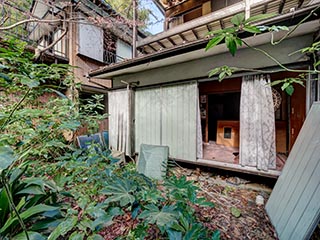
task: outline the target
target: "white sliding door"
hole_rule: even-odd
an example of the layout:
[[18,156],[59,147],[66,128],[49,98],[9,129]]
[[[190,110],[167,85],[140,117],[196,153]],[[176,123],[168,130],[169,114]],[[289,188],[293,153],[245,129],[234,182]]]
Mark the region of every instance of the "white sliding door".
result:
[[169,146],[170,157],[188,160],[196,160],[197,156],[197,116],[198,92],[197,83],[192,83],[170,86],[160,87],[142,90],[137,90],[135,94],[135,150],[138,152],[141,143]]

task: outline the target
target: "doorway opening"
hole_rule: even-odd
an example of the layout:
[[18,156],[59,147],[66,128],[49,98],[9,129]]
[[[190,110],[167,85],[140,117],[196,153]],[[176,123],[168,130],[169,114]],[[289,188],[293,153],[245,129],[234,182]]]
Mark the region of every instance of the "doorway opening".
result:
[[[199,86],[201,122],[203,141],[203,155],[202,159],[214,162],[222,162],[229,166],[234,166],[239,165],[240,122],[240,106],[241,86],[242,78],[234,78],[221,82],[213,81],[200,83]],[[288,155],[295,139],[293,139],[298,133],[305,118],[305,109],[306,89],[294,83],[295,95],[292,97],[288,96],[285,92],[281,90],[281,85],[272,86],[272,92],[275,110],[275,129],[276,159],[276,170],[281,170],[285,163]],[[275,81],[293,75],[288,73],[277,73],[271,75],[271,81]]]
[[240,92],[230,92],[226,93],[216,93],[208,95],[208,133],[207,131],[208,140],[204,147],[204,159],[214,160],[232,163],[237,163],[238,156],[239,152],[239,123],[240,101]]
[[[217,141],[218,125],[223,121],[239,121],[240,101],[240,92],[236,92],[232,93],[228,93],[212,94],[208,95],[208,129],[209,141]],[[230,131],[230,128],[225,127],[226,132]]]

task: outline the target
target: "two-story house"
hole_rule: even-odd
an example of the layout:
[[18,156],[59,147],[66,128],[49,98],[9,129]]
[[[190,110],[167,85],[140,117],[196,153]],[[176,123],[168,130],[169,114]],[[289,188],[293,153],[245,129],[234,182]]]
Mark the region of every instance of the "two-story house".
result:
[[[128,20],[112,9],[112,7],[104,1],[83,0],[69,1],[56,1],[52,2],[43,0],[33,0],[31,5],[30,14],[25,14],[29,9],[23,10],[20,4],[16,6],[14,2],[5,2],[5,7],[9,10],[13,10],[14,15],[10,13],[10,19],[6,22],[9,25],[22,20],[26,20],[26,23],[2,33],[9,33],[28,42],[31,48],[41,52],[40,61],[46,62],[67,63],[75,67],[71,69],[73,70],[76,82],[81,84],[80,91],[75,93],[82,99],[86,99],[91,98],[92,94],[104,94],[105,98],[105,104],[107,107],[107,89],[111,87],[111,81],[107,81],[93,78],[89,79],[87,75],[90,70],[103,66],[120,62],[132,58],[132,27]],[[101,125],[101,130],[107,129],[107,120]],[[137,38],[144,37],[140,31]],[[72,95],[71,91],[65,94]]]
[[31,12],[33,16],[39,19],[48,21],[47,23],[39,22],[30,22],[27,27],[29,34],[28,39],[37,43],[38,48],[45,48],[62,37],[63,38],[46,51],[53,54],[57,58],[64,58],[71,66],[77,66],[74,70],[77,82],[81,82],[83,91],[94,92],[105,92],[105,88],[111,87],[110,81],[102,81],[95,79],[88,79],[86,75],[92,69],[109,64],[123,61],[132,57],[132,49],[131,45],[132,39],[132,32],[131,27],[118,18],[123,18],[117,13],[104,1],[79,0],[75,1],[55,1],[53,5],[46,1],[38,0],[33,2]]

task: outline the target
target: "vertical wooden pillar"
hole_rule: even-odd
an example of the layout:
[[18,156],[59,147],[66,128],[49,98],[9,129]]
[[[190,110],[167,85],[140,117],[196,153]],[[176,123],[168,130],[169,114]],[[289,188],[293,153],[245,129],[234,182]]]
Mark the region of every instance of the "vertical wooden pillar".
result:
[[132,56],[134,59],[137,55],[136,47],[137,41],[137,0],[132,0],[133,10],[133,28],[132,45]]
[[250,17],[250,10],[251,0],[245,0],[245,19],[251,18]]

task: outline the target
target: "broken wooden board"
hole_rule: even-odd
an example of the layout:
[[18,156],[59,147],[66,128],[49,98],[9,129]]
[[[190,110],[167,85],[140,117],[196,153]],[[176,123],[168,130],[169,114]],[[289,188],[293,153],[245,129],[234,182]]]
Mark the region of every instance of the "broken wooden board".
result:
[[285,165],[282,173],[279,178],[267,203],[266,208],[268,215],[278,234],[279,239],[283,240],[290,239],[309,239],[317,225],[320,219],[320,129],[320,102],[316,102],[312,106],[295,143]]

